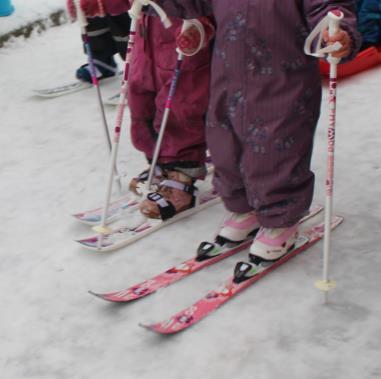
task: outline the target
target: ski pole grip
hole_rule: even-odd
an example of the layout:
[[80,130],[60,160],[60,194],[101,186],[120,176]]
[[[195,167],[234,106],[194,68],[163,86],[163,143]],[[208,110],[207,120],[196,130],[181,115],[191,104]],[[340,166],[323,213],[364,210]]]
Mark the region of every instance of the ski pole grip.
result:
[[328,33],[330,37],[331,37],[336,34],[339,30],[340,26],[340,21],[343,19],[344,15],[341,11],[337,10],[333,10],[328,13]]
[[186,31],[187,30],[192,27],[193,23],[188,20],[184,19],[182,24],[181,31],[182,33]]
[[[327,16],[328,18],[328,33],[329,37],[331,37],[335,35],[339,30],[340,26],[340,21],[343,19],[344,15],[340,10],[334,10],[329,12]],[[332,65],[338,65],[341,59],[339,58],[333,57],[331,52],[328,57],[328,62]],[[336,47],[336,51],[340,49],[341,45],[338,41],[333,45],[340,45]]]
[[168,29],[172,24],[167,15],[164,11],[159,5],[154,2],[150,0],[146,0],[149,5],[154,9],[159,16],[164,26],[164,27]]
[[74,2],[75,7],[77,12],[77,17],[79,24],[82,29],[85,29],[88,24],[88,23],[85,16],[84,17],[84,13],[82,10],[80,6],[79,0],[73,0]]
[[148,2],[146,2],[139,0],[134,0],[132,5],[128,13],[130,17],[137,20],[138,19],[141,17],[142,9],[144,5],[148,5]]
[[129,13],[130,17],[136,19],[134,20],[138,20],[141,16],[143,6],[145,6],[150,5],[156,12],[159,16],[165,28],[169,28],[171,25],[171,23],[163,9],[158,5],[152,1],[150,0],[134,0],[132,5],[128,13]]

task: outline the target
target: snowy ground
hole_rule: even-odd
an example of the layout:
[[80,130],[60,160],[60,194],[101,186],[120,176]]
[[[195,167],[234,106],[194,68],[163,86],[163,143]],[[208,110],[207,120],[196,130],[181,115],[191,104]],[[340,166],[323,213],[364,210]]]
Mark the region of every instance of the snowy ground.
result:
[[65,8],[65,0],[10,0],[15,10],[10,16],[0,18],[0,36],[10,32],[21,27],[23,27],[37,20],[44,19],[52,13]]
[[[1,180],[0,201],[4,226],[0,229],[1,250],[0,257],[0,372],[3,379],[153,379],[231,379],[279,379],[368,379],[381,377],[380,227],[381,145],[379,96],[381,83],[381,67],[341,83],[339,88],[335,204],[335,210],[347,219],[333,235],[332,277],[338,281],[338,288],[331,294],[331,306],[323,306],[321,294],[312,286],[315,280],[321,278],[322,248],[321,243],[283,266],[191,329],[174,337],[160,338],[137,326],[139,322],[157,321],[188,305],[226,279],[237,260],[246,258],[244,252],[136,303],[125,306],[114,306],[87,295],[87,290],[103,291],[120,289],[145,279],[191,256],[200,241],[211,238],[223,214],[222,206],[217,206],[164,230],[129,247],[110,254],[95,254],[81,249],[71,240],[87,234],[88,229],[74,222],[69,213],[98,205],[103,196],[107,156],[94,93],[91,89],[57,99],[43,100],[32,97],[31,89],[69,80],[77,66],[83,62],[77,25],[64,25],[24,42],[20,41],[0,51],[0,108],[2,131],[0,146],[2,157],[0,164]],[[324,200],[326,113],[325,108],[316,139],[314,166],[317,176],[316,203]],[[141,155],[133,150],[125,137],[121,147],[120,167],[128,165],[128,178],[144,167]],[[114,110],[107,108],[108,120],[113,124]]]

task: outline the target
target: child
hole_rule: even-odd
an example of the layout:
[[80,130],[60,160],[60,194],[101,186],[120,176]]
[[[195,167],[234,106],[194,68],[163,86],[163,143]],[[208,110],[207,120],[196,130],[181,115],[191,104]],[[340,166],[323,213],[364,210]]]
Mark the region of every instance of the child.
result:
[[[159,197],[151,196],[141,203],[141,210],[146,216],[166,219],[192,206],[195,198],[194,180],[205,177],[205,116],[207,109],[209,89],[209,71],[210,53],[209,49],[205,48],[193,56],[184,58],[175,94],[172,101],[171,110],[160,152],[159,165],[162,170],[158,180],[169,179],[158,189]],[[131,116],[131,134],[134,145],[138,150],[143,151],[148,161],[152,160],[154,150],[177,58],[176,47],[176,34],[183,24],[181,19],[171,19],[172,25],[169,29],[165,29],[158,17],[144,15],[140,22],[134,50],[129,79],[128,98]],[[201,19],[199,24],[211,29],[211,25],[207,19]],[[166,200],[164,204],[161,200],[161,196]],[[160,201],[152,201],[153,197]]]
[[[195,55],[184,58],[165,133],[161,147],[157,173],[155,181],[160,183],[157,192],[141,202],[140,208],[142,213],[148,217],[167,219],[193,206],[196,192],[195,181],[205,176],[205,154],[206,150],[205,135],[205,116],[208,102],[210,61],[210,50],[206,47],[215,29],[209,19],[203,18],[194,21],[198,27],[193,26],[188,32],[187,37],[183,37],[180,32],[183,20],[171,18],[172,26],[166,30],[160,20],[149,8],[139,22],[128,80],[128,100],[131,117],[131,135],[134,146],[145,154],[148,162],[152,160],[156,142],[177,58],[177,41],[192,54],[192,48],[198,48],[194,41],[200,40],[199,29],[204,28],[206,36],[202,50]],[[106,12],[112,14],[120,14],[129,10],[129,2],[121,0],[107,0],[102,3]],[[92,17],[100,13],[99,0],[81,0],[81,6],[87,16]],[[134,190],[139,182],[147,180],[147,170],[131,181],[130,189]]]
[[359,47],[359,36],[356,30],[354,2],[349,0],[215,0],[156,0],[171,15],[186,18],[214,15],[216,22],[216,38],[214,48],[211,83],[211,95],[207,120],[207,140],[215,170],[214,184],[231,214],[225,222],[220,233],[220,240],[242,241],[254,230],[261,227],[250,249],[251,259],[276,260],[288,252],[294,244],[297,236],[298,222],[307,212],[312,200],[315,177],[310,168],[314,132],[318,121],[321,101],[321,83],[317,60],[303,54],[304,41],[311,30],[330,10],[339,9],[345,14],[340,31],[331,39],[325,34],[327,42],[339,41],[343,47],[335,55],[339,57],[353,57]]
[[[99,8],[91,8],[92,4],[85,1],[80,1],[81,7],[84,7],[84,13],[91,16],[86,19],[88,23],[86,30],[89,38],[89,42],[99,80],[110,77],[115,76],[118,70],[117,65],[114,59],[114,55],[118,53],[124,61],[126,51],[130,22],[130,18],[128,13],[124,13],[116,15],[112,13],[105,14],[101,11],[100,16],[93,17],[99,13]],[[80,80],[92,83],[90,68],[88,62],[77,69],[76,73],[76,77]],[[72,19],[76,19],[76,10],[73,0],[67,0],[67,6],[69,14]],[[110,12],[109,8],[106,9]]]

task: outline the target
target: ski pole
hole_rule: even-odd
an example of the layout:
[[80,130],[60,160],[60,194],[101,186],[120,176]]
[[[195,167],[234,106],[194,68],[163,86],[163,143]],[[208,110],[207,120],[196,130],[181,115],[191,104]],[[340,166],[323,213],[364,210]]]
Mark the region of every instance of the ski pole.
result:
[[113,174],[114,172],[113,168],[115,164],[118,151],[121,129],[124,113],[127,95],[128,81],[131,58],[135,41],[136,31],[138,21],[141,17],[143,5],[151,5],[159,15],[165,27],[168,28],[171,24],[166,15],[158,5],[149,0],[135,0],[132,5],[128,13],[130,14],[131,19],[125,63],[123,78],[121,87],[114,132],[112,143],[109,171],[105,194],[104,203],[102,214],[101,224],[93,228],[101,236],[98,239],[98,246],[100,249],[104,235],[109,234],[112,230],[106,226],[107,215],[112,191]]
[[[306,40],[305,51],[307,54],[320,57],[325,53],[329,53],[327,60],[330,65],[329,90],[329,125],[328,129],[327,160],[326,187],[325,209],[324,232],[323,269],[323,279],[316,282],[315,285],[318,289],[324,292],[324,302],[328,303],[328,292],[336,287],[336,282],[329,279],[329,264],[331,249],[331,225],[333,202],[334,161],[335,139],[336,115],[336,101],[337,79],[337,66],[341,59],[332,56],[332,52],[339,50],[341,48],[341,44],[337,42],[322,49],[321,47],[323,31],[328,27],[329,37],[334,35],[339,31],[340,22],[343,18],[343,13],[337,9],[328,13],[327,17],[320,23]],[[313,41],[319,34],[318,49],[315,53],[311,53],[311,46]]]
[[[107,145],[110,152],[111,152],[111,140],[107,122],[100,88],[99,83],[96,72],[95,64],[90,45],[89,38],[86,27],[87,27],[88,23],[81,8],[78,0],[74,0],[74,4],[76,8],[78,21],[80,25],[82,35],[86,52],[88,58],[88,62],[93,86],[96,90],[99,108],[103,125],[104,132]],[[117,178],[117,184],[120,193],[122,191],[121,180],[117,170],[116,161],[113,168],[115,174]],[[101,7],[102,13],[104,14],[103,6],[100,1],[99,4]]]
[[[340,58],[336,58],[329,54],[328,59],[330,66],[329,89],[329,125],[328,129],[327,162],[326,190],[325,211],[324,236],[324,241],[323,276],[323,280],[317,282],[316,284],[317,288],[324,292],[324,302],[328,303],[328,292],[332,289],[336,287],[336,282],[329,279],[329,262],[331,250],[331,225],[333,202],[334,168],[335,137],[336,117],[336,102],[337,80],[337,66],[340,61]],[[328,13],[329,21],[329,36],[333,36],[339,31],[340,21],[343,17],[343,14],[339,11]]]
[[177,56],[177,60],[166,103],[159,131],[158,139],[157,139],[153,156],[149,172],[146,188],[147,191],[150,191],[156,166],[160,153],[162,141],[168,120],[171,109],[173,97],[174,97],[181,70],[181,66],[184,58],[184,56],[192,56],[198,53],[204,44],[205,36],[205,32],[201,24],[196,20],[188,21],[190,20],[183,20],[183,23],[181,32],[183,32],[190,28],[190,27],[195,26],[199,29],[201,36],[200,42],[198,47],[195,51],[190,54],[185,53],[178,48],[176,50],[178,54]]

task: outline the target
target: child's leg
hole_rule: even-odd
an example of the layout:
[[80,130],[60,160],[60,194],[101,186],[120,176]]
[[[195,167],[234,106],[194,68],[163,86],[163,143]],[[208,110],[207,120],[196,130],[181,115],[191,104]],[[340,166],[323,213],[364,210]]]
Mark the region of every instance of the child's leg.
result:
[[108,16],[103,17],[87,18],[88,25],[86,27],[89,38],[89,41],[93,56],[96,59],[98,59],[104,62],[109,61],[112,56],[117,52],[116,47],[111,35],[108,20]]
[[[116,73],[116,64],[113,57],[116,52],[117,52],[116,45],[112,37],[110,30],[108,16],[104,17],[96,17],[87,19],[88,24],[86,28],[91,51],[94,61],[98,79],[114,76]],[[84,64],[76,70],[76,76],[79,80],[90,82],[92,81],[90,69],[88,64]]]
[[[209,51],[206,55],[200,55],[200,57],[188,58],[184,61],[178,82],[160,151],[159,164],[164,170],[164,176],[167,180],[159,186],[157,201],[152,196],[141,204],[141,211],[149,217],[155,217],[168,218],[190,207],[194,204],[195,189],[193,185],[195,179],[205,176],[205,115],[208,101],[209,63]],[[170,30],[165,30],[156,16],[143,20],[145,30],[139,38],[136,55],[145,56],[138,61],[134,61],[134,74],[130,83],[129,102],[133,119],[132,134],[135,147],[144,152],[148,160],[152,160],[156,141],[160,128],[177,58],[175,38],[175,29],[182,24],[179,20]],[[153,97],[154,99],[154,116],[148,124],[143,112],[147,112],[147,100],[151,111]],[[143,94],[141,87],[145,90],[146,101],[137,99]],[[140,110],[140,128],[136,119],[137,109]],[[160,204],[167,204],[163,208]],[[148,87],[152,92],[146,91]],[[141,80],[135,80],[140,76]],[[144,40],[142,35],[147,36]]]
[[146,48],[146,43],[143,33],[141,26],[137,31],[130,68],[128,82],[128,101],[131,118],[131,137],[134,147],[138,150],[143,152],[147,158],[152,157],[152,153],[154,149],[157,134],[153,126],[155,115],[155,100],[156,92],[152,69],[152,64],[150,56],[147,52]]
[[215,96],[212,112],[209,116],[210,122],[207,128],[207,140],[216,172],[214,183],[228,210],[239,213],[244,213],[255,209],[260,225],[269,228],[287,227],[295,224],[307,212],[312,200],[314,181],[314,176],[310,168],[314,132],[319,115],[321,91],[318,86],[314,91],[301,92],[295,103],[280,107],[273,107],[272,103],[265,99],[256,102],[254,107],[247,107],[246,124],[237,121],[233,126],[226,115],[230,112],[225,104],[228,100],[221,90],[221,97]]
[[112,41],[115,51],[115,53],[119,53],[120,57],[124,60],[125,58],[127,47],[128,38],[131,21],[129,14],[125,13],[117,16],[107,16],[107,21],[109,28]]
[[232,126],[226,116],[226,111],[221,96],[221,106],[215,110],[211,109],[210,112],[213,112],[213,124],[208,125],[206,129],[207,140],[207,144],[210,151],[215,171],[213,183],[217,191],[222,198],[225,206],[230,212],[241,213],[247,213],[254,209],[249,203],[247,196],[240,165],[242,154],[242,145]]
[[[249,202],[256,209],[259,223],[266,228],[280,228],[292,226],[296,223],[307,213],[312,201],[314,185],[314,175],[310,167],[313,145],[314,132],[318,121],[321,99],[320,85],[313,90],[304,91],[283,109],[276,110],[266,107],[262,108],[263,120],[257,118],[256,122],[252,122],[246,133],[242,159],[242,170]],[[272,112],[265,111],[266,108]]]
[[[191,57],[185,57],[182,64],[180,76],[178,80],[175,94],[172,100],[171,108],[160,155],[159,164],[177,164],[186,166],[203,167],[205,163],[206,144],[205,139],[205,117],[208,105],[210,52],[206,49]],[[157,94],[155,101],[156,109],[154,124],[155,131],[159,131],[171,83],[177,58],[175,32],[182,24],[182,20],[172,19],[173,26],[166,31],[157,17],[151,17],[150,22],[149,40],[152,48]]]
[[[163,28],[158,17],[151,17],[143,20],[144,28],[140,28],[136,40],[130,74],[128,95],[132,122],[131,129],[132,139],[134,146],[145,154],[148,160],[152,159],[157,137],[160,127],[165,106],[174,72],[177,57],[175,39],[175,29],[182,24],[178,21],[169,31]],[[170,113],[161,148],[159,163],[169,169],[183,167],[184,171],[195,172],[189,175],[196,178],[204,175],[204,169],[197,174],[197,168],[204,166],[206,146],[205,139],[205,115],[207,108],[209,84],[209,51],[192,58],[185,58],[175,94],[173,98]]]

